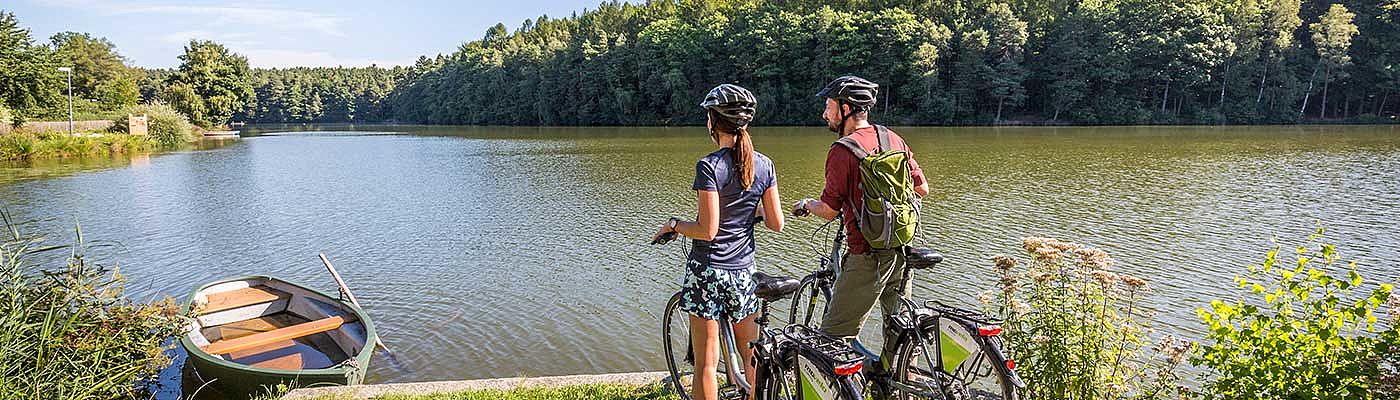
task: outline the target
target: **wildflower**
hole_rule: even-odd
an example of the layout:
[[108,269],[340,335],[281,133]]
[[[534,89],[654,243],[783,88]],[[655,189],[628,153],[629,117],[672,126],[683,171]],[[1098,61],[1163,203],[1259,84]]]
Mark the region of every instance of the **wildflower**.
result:
[[1071,242],[1061,242],[1057,240],[1052,240],[1047,244],[1060,252],[1075,251],[1081,248],[1079,244]]
[[1000,283],[1002,287],[1002,291],[1007,294],[1011,294],[1015,292],[1018,286],[1018,282],[1016,274],[1005,274],[1000,278]]
[[1042,334],[1038,334],[1034,336],[1031,338],[1032,342],[1038,344],[1042,344],[1046,343],[1050,340],[1048,336]]
[[1010,305],[1013,312],[1017,318],[1022,317],[1030,313],[1031,309],[1029,305],[1022,302],[1017,299],[1010,299]]
[[1004,273],[1008,271],[1017,265],[1016,259],[1005,255],[998,255],[993,257],[993,259],[996,269],[1000,272]]
[[993,305],[997,299],[995,290],[987,290],[978,293],[976,297],[979,302],[985,305]]
[[1051,240],[1046,238],[1038,237],[1027,237],[1023,239],[1023,246],[1026,251],[1030,253],[1035,253],[1038,248],[1044,247],[1045,243]]
[[1185,357],[1191,346],[1189,342],[1177,340],[1173,335],[1166,335],[1154,346],[1153,350],[1158,353],[1163,354],[1171,365],[1179,365],[1185,361]]
[[1054,274],[1049,272],[1043,271],[1032,271],[1027,275],[1034,281],[1039,284],[1043,284],[1051,280],[1054,276]]
[[1113,261],[1105,251],[1094,248],[1079,248],[1072,251],[1078,256],[1077,262],[1084,266],[1100,269],[1106,269],[1113,265]]
[[1114,285],[1119,280],[1119,276],[1111,271],[1103,270],[1096,270],[1091,272],[1091,276],[1101,284],[1104,288],[1108,288]]
[[1121,278],[1122,282],[1128,286],[1133,289],[1141,289],[1146,287],[1147,283],[1145,280],[1134,276],[1126,275],[1122,275]]

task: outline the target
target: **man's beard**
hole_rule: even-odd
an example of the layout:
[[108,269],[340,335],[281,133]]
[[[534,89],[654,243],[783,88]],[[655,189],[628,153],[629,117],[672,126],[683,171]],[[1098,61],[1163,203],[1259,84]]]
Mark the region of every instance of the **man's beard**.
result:
[[842,133],[836,124],[828,120],[827,121],[827,126],[830,131],[834,133],[837,133],[838,135]]

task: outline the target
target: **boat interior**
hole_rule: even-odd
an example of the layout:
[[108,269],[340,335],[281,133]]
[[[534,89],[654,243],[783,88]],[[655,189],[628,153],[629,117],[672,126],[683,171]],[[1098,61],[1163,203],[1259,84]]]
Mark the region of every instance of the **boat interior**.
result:
[[194,300],[195,320],[187,333],[194,344],[206,353],[240,364],[263,368],[285,370],[319,369],[333,367],[359,353],[364,347],[367,339],[364,325],[352,310],[333,299],[275,279],[251,279],[216,284],[197,293]]

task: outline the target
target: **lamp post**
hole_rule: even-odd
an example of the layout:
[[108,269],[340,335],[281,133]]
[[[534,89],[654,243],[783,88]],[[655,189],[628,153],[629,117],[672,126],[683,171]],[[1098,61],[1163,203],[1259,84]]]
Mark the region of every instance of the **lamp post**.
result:
[[69,130],[70,136],[74,134],[73,121],[73,113],[72,90],[72,67],[59,67],[58,71],[67,73],[68,89],[69,126]]

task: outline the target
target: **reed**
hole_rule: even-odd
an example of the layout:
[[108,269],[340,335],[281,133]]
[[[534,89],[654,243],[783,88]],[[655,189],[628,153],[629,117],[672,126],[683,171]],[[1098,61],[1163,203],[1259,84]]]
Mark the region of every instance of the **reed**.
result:
[[[175,335],[184,323],[173,300],[168,298],[147,302],[137,302],[123,295],[123,277],[117,270],[87,258],[81,228],[75,229],[76,239],[72,245],[49,245],[45,237],[24,234],[8,213],[0,212],[5,227],[0,244],[0,399],[102,399],[143,397],[141,381],[152,377],[171,362],[165,354],[164,340]],[[59,260],[57,268],[43,268],[43,260]]]

